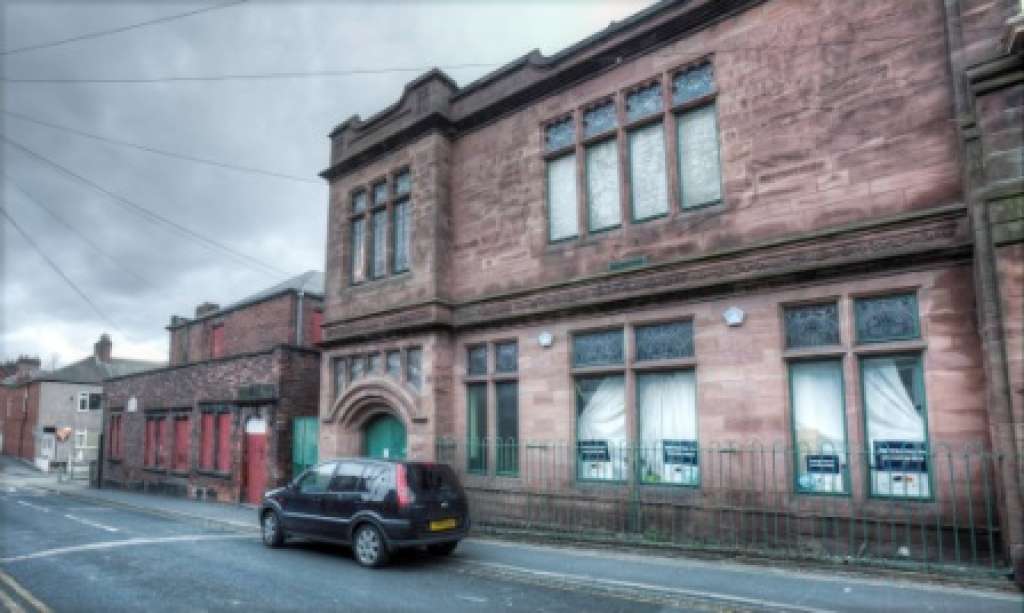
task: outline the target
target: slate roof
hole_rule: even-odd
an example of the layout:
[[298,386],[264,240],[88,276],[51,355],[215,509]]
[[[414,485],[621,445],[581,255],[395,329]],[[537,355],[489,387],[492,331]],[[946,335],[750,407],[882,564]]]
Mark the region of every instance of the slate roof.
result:
[[112,358],[110,362],[102,362],[93,355],[53,371],[42,371],[35,374],[29,381],[50,382],[83,383],[92,383],[99,384],[107,378],[133,374],[166,366],[165,362]]
[[196,318],[182,318],[180,325],[174,323],[168,328],[173,328],[220,315],[253,304],[257,303],[287,292],[299,292],[319,298],[324,298],[324,273],[316,270],[310,270],[278,284],[248,296],[238,301]]

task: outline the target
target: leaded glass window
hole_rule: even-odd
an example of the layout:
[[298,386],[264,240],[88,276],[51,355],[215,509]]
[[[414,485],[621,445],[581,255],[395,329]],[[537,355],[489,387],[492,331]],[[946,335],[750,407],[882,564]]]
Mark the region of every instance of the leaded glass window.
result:
[[609,139],[600,143],[589,145],[586,149],[586,168],[588,227],[592,232],[619,226],[621,222],[618,152],[616,139]]
[[636,357],[637,361],[648,360],[678,359],[694,356],[693,333],[693,324],[689,321],[667,323],[639,326],[635,328]]
[[660,83],[654,83],[646,87],[638,89],[628,94],[626,100],[626,110],[628,119],[631,121],[657,113],[661,112],[663,107],[662,89]]
[[915,339],[920,337],[917,300],[914,292],[895,295],[855,299],[855,316],[858,342],[876,342]]
[[406,355],[406,380],[417,390],[421,388],[422,384],[422,372],[421,368],[422,350],[417,348],[407,350]]
[[497,382],[495,386],[496,404],[496,422],[495,426],[497,438],[495,454],[496,458],[496,473],[503,475],[514,475],[518,473],[518,383],[514,381]]
[[573,366],[580,367],[622,364],[624,360],[624,342],[623,329],[618,329],[581,333],[573,335]]
[[357,214],[365,212],[367,207],[367,194],[363,189],[353,194],[352,199],[352,213]]
[[407,199],[395,204],[393,208],[393,245],[392,264],[393,272],[398,273],[408,271],[410,263],[410,212],[411,202]]
[[487,362],[487,345],[478,345],[467,348],[467,373],[472,376],[477,375],[486,375],[488,371]]
[[387,233],[386,229],[387,223],[387,211],[383,209],[373,211],[372,218],[372,269],[371,274],[373,278],[381,278],[387,274],[386,259]]
[[680,174],[683,207],[694,207],[719,201],[721,197],[721,183],[718,136],[715,105],[708,105],[679,115],[677,121]]
[[399,351],[389,351],[386,355],[386,367],[387,375],[396,379],[401,379],[401,355]]
[[613,102],[608,102],[592,108],[584,112],[583,121],[584,137],[588,137],[608,131],[616,127],[617,123],[616,110]]
[[497,343],[495,346],[495,370],[499,373],[512,373],[517,372],[518,349],[516,341]]
[[669,209],[664,132],[663,126],[660,122],[629,132],[629,145],[631,201],[633,219],[639,221],[667,214]]
[[576,178],[576,155],[567,155],[547,162],[547,192],[549,223],[549,239],[553,241],[575,237],[578,233],[577,189]]
[[677,73],[674,77],[672,85],[673,103],[678,104],[699,98],[714,91],[714,74],[712,65],[708,63]]
[[794,348],[830,345],[836,345],[840,343],[837,303],[793,306],[784,308],[784,318],[786,342],[786,348]]
[[381,366],[381,355],[376,353],[368,356],[367,369],[367,374],[379,374]]
[[346,361],[342,358],[336,358],[332,360],[332,365],[334,385],[334,396],[336,400],[345,389],[346,377]]
[[573,144],[575,141],[575,128],[573,119],[571,116],[548,125],[545,131],[545,149],[548,151],[558,150]]
[[366,360],[365,356],[355,356],[349,359],[350,369],[350,380],[354,382],[366,374]]
[[387,185],[384,181],[373,185],[373,203],[375,206],[384,204],[388,199],[388,194]]
[[411,173],[407,170],[395,175],[394,186],[395,195],[407,195],[411,190]]
[[365,280],[365,218],[358,218],[351,221],[351,244],[350,261],[351,283],[359,283]]

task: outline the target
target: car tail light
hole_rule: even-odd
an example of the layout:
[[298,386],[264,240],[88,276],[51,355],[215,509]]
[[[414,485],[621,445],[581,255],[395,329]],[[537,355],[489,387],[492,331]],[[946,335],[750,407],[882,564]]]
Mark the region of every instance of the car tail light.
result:
[[407,467],[399,463],[396,467],[396,486],[398,501],[398,507],[403,508],[409,506],[413,501],[414,496],[412,491],[408,484]]

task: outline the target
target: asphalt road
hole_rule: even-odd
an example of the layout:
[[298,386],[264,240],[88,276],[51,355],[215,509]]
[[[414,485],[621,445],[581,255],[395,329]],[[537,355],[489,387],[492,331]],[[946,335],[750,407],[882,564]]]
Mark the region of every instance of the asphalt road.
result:
[[474,539],[464,542],[453,556],[441,560],[418,552],[402,555],[386,569],[366,570],[355,564],[346,548],[297,542],[277,551],[263,547],[256,535],[200,527],[196,524],[98,504],[89,504],[23,484],[12,486],[0,477],[0,609],[29,613],[33,611],[260,611],[264,610],[411,611],[657,611],[669,609],[695,611],[864,611],[869,610],[1022,612],[1024,598],[1012,594],[822,575],[748,566],[505,543]]

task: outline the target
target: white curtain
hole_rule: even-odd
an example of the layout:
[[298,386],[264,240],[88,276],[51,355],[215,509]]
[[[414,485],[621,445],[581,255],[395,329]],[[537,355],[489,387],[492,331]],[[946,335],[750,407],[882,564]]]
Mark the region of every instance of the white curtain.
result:
[[664,440],[692,442],[696,444],[697,438],[695,376],[693,372],[644,373],[637,377],[637,390],[641,429],[641,479],[650,482],[696,483],[699,467],[695,465],[666,465],[664,461]]
[[596,479],[624,479],[626,475],[628,452],[626,448],[627,436],[625,414],[625,401],[624,378],[620,376],[611,376],[602,379],[580,413],[577,425],[577,441],[605,441],[608,446],[610,462],[585,461],[582,457],[578,459],[580,477]]
[[863,368],[865,401],[867,409],[867,435],[870,449],[874,450],[874,440],[889,440],[919,442],[925,441],[924,417],[917,410],[909,391],[900,378],[898,365],[894,359],[872,359],[864,364]]
[[[835,493],[846,491],[843,480],[846,461],[845,453],[842,369],[839,361],[795,362],[790,368],[793,416],[797,450],[797,483],[801,490]],[[813,469],[808,466],[809,461],[817,464]],[[808,455],[820,457],[808,459]]]

